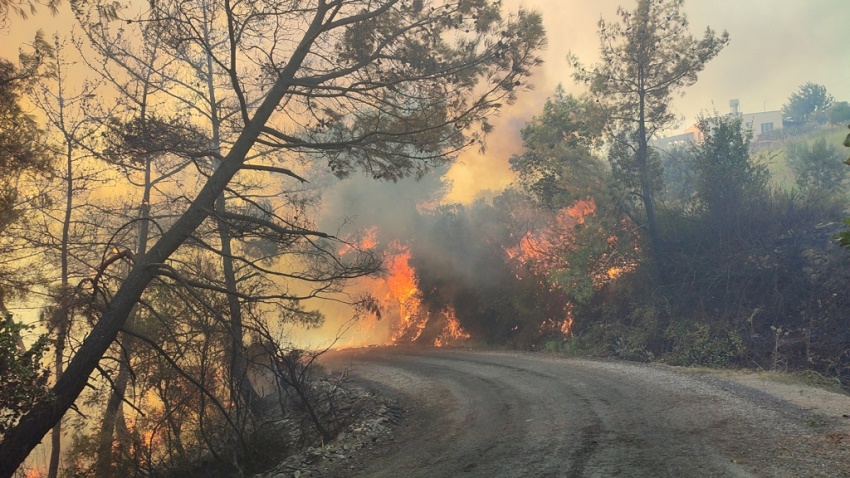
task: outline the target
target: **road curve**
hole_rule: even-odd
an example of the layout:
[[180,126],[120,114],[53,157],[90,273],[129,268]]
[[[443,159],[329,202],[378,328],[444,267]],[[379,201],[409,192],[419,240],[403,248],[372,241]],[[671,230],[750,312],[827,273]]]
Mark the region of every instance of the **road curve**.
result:
[[707,376],[683,373],[672,367],[593,360],[568,360],[532,354],[374,348],[333,352],[321,362],[330,371],[348,369],[356,381],[381,393],[397,397],[407,411],[394,443],[354,456],[342,469],[328,470],[328,476],[395,477],[649,477],[850,476],[850,469],[823,446],[834,429],[827,424],[812,422],[812,413],[745,386]]

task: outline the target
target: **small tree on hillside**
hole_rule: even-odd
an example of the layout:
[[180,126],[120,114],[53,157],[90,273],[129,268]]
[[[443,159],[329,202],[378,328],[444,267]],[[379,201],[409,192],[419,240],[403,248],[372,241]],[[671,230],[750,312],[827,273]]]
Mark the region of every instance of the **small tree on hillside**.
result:
[[806,142],[789,144],[787,154],[789,165],[796,175],[796,184],[805,190],[820,190],[833,193],[839,191],[847,177],[847,167],[842,161],[842,154],[834,145],[827,143],[826,138],[820,138],[810,145]]
[[755,161],[751,157],[749,147],[752,133],[743,128],[741,117],[731,116],[727,117],[701,118],[699,126],[705,137],[703,143],[695,147],[694,161],[696,198],[699,209],[703,210],[710,219],[719,223],[733,223],[745,204],[764,195],[767,190],[769,172],[765,164]]
[[782,106],[783,119],[791,123],[803,123],[811,121],[826,122],[825,112],[833,105],[834,99],[827,91],[824,86],[809,82],[800,86],[798,91],[790,95],[787,103]]
[[693,169],[694,161],[694,151],[693,144],[674,144],[662,150],[658,150],[664,175],[663,178],[664,192],[662,196],[664,200],[675,205],[681,205],[687,203],[692,197],[695,192],[695,173]]
[[554,289],[560,289],[572,306],[587,305],[596,290],[626,269],[625,264],[634,262],[633,225],[625,216],[629,211],[623,209],[616,189],[612,188],[612,174],[598,154],[598,144],[601,140],[607,119],[604,111],[593,100],[566,95],[559,87],[554,97],[547,101],[542,113],[526,124],[522,131],[524,151],[510,159],[512,169],[519,174],[519,184],[545,211],[538,212],[542,224],[532,225],[519,238],[521,252],[513,258],[526,272],[547,280]]
[[842,124],[850,121],[850,102],[844,101],[840,101],[833,104],[827,111],[827,118],[830,123],[835,124]]

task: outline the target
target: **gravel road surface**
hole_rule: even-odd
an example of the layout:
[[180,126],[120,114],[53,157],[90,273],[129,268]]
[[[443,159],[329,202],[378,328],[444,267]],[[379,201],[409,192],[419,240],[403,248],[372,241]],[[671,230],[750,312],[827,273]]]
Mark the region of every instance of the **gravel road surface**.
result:
[[850,396],[799,386],[761,386],[753,380],[739,380],[730,375],[698,374],[672,366],[550,357],[539,354],[374,348],[337,351],[322,359],[328,371],[348,370],[356,382],[397,401],[405,411],[391,442],[359,451],[322,474],[337,477],[704,477],[831,477],[850,476]]

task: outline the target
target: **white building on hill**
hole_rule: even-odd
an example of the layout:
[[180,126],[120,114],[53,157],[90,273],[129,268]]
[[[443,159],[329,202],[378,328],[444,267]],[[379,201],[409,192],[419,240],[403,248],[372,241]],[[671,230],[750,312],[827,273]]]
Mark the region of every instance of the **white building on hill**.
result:
[[760,134],[779,129],[782,129],[783,125],[782,115],[781,111],[777,110],[775,111],[768,111],[759,113],[743,114],[742,117],[744,127],[752,131],[754,139]]
[[733,98],[730,103],[731,114],[736,114],[742,117],[743,126],[751,131],[755,140],[760,134],[783,128],[783,120],[781,110],[759,112],[761,113],[739,113],[739,100]]
[[[754,141],[758,139],[759,135],[775,130],[783,128],[782,112],[778,110],[774,111],[767,111],[756,113],[741,113],[739,110],[739,100],[734,99],[729,101],[730,109],[730,115],[736,115],[741,117],[743,128],[752,132],[752,136]],[[684,133],[664,138],[653,140],[652,145],[657,148],[664,149],[674,144],[691,143],[699,143],[704,139],[702,131],[699,128],[697,123],[686,129]]]

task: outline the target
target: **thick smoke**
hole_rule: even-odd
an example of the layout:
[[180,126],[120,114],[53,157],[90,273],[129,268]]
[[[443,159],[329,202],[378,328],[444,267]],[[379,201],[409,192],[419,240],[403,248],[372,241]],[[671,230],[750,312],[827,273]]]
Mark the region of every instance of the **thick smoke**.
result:
[[[321,230],[354,243],[370,235],[374,243],[368,245],[375,253],[385,255],[385,267],[390,265],[394,255],[400,253],[399,246],[408,248],[413,238],[419,235],[420,210],[436,207],[443,198],[449,186],[444,178],[444,168],[435,171],[419,180],[408,178],[395,182],[377,181],[367,175],[356,175],[340,180],[324,178],[312,182],[327,184],[320,189],[321,199],[318,209],[317,224]],[[352,310],[347,306],[328,301],[315,304],[325,315],[326,319],[322,327],[314,330],[293,330],[294,339],[303,345],[323,346],[335,341],[337,346],[378,344],[389,343],[398,319],[398,311],[393,309],[385,281],[388,270],[380,276],[355,280],[345,291],[350,294],[370,293],[383,305],[380,316],[363,316],[355,323],[351,322]]]
[[[443,170],[418,181],[410,179],[394,183],[377,182],[367,177],[353,177],[335,184],[323,193],[320,226],[329,231],[339,231],[339,237],[371,235],[370,246],[386,254],[386,269],[381,277],[359,279],[349,291],[368,292],[381,302],[382,311],[380,320],[365,318],[349,329],[337,345],[359,345],[391,343],[447,344],[446,331],[453,328],[455,337],[471,336],[473,341],[527,346],[539,340],[543,323],[550,317],[566,317],[566,299],[561,293],[543,285],[545,281],[510,256],[531,226],[529,217],[516,217],[524,198],[511,194],[503,194],[490,201],[479,200],[470,205],[440,204],[448,187]],[[339,309],[323,307],[328,323],[317,333],[324,337],[334,336],[341,327],[346,327],[349,314]],[[405,287],[404,278],[394,276],[412,274],[415,297],[401,297],[396,289]]]
[[[545,62],[532,79],[535,89],[521,94],[516,104],[505,107],[492,121],[496,129],[488,138],[486,151],[466,150],[447,171],[437,171],[420,181],[404,180],[397,183],[377,182],[367,176],[357,176],[335,183],[322,193],[321,229],[344,237],[358,230],[375,229],[378,249],[388,250],[395,241],[409,250],[425,306],[433,312],[449,303],[455,307],[460,322],[476,339],[507,330],[515,335],[522,327],[507,318],[502,326],[484,318],[494,310],[515,311],[518,305],[499,302],[509,288],[526,289],[529,297],[538,291],[527,285],[532,279],[518,280],[515,268],[504,256],[504,248],[518,240],[513,231],[486,234],[477,222],[479,217],[498,214],[499,206],[473,202],[483,197],[491,200],[515,180],[508,163],[510,156],[521,151],[520,128],[538,112],[559,83],[567,93],[580,93],[565,57],[571,51],[589,65],[597,62],[599,45],[597,25],[600,18],[615,19],[617,7],[634,8],[633,0],[603,0],[592,2],[541,0],[533,3],[505,0],[505,9],[514,10],[521,5],[542,11],[550,48],[543,54]],[[702,111],[724,111],[730,98],[739,98],[744,112],[778,109],[799,85],[809,81],[823,84],[839,100],[850,99],[850,79],[841,65],[848,64],[850,49],[836,39],[845,37],[844,0],[826,0],[813,3],[767,0],[719,0],[715,2],[686,1],[685,6],[693,32],[698,34],[707,26],[717,30],[728,30],[733,41],[700,75],[700,80],[670,106],[683,119],[677,128],[687,128]],[[383,343],[391,339],[393,319],[388,315],[376,322],[362,323],[348,331],[360,343]],[[317,336],[332,337],[350,314],[344,308],[321,305],[329,320]],[[354,287],[373,292],[378,299],[386,299],[378,281],[363,280]],[[435,321],[421,335],[424,341],[439,324]],[[520,317],[531,317],[540,312],[532,307],[530,312],[519,312]],[[809,34],[789,37],[789,32],[805,29]],[[435,204],[464,204],[434,209]]]

